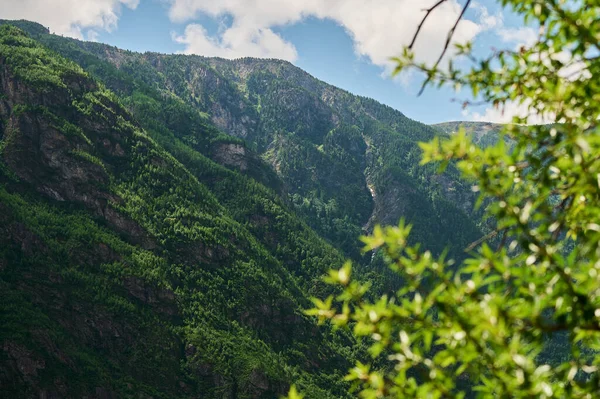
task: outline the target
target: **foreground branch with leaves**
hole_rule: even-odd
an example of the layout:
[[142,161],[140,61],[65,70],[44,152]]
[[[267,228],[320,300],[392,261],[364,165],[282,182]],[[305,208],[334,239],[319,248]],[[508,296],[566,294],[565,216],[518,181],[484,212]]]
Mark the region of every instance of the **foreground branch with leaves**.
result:
[[[376,228],[371,236],[363,238],[367,251],[383,251],[391,268],[407,283],[394,295],[373,302],[368,299],[368,284],[353,280],[350,263],[331,273],[327,280],[344,288],[339,296],[315,301],[316,307],[308,312],[339,327],[350,328],[369,345],[371,358],[367,364],[357,364],[346,376],[362,398],[522,397],[593,398],[600,392],[600,136],[597,122],[600,115],[600,50],[600,3],[596,1],[574,1],[504,0],[500,3],[523,17],[525,22],[541,29],[537,43],[515,51],[498,51],[481,60],[472,54],[470,44],[457,46],[458,56],[466,57],[473,63],[469,69],[458,68],[450,61],[444,68],[417,63],[410,47],[396,60],[398,73],[412,68],[426,73],[425,85],[446,85],[471,88],[474,98],[501,108],[514,103],[529,110],[503,131],[517,143],[510,152],[502,139],[494,146],[481,150],[462,132],[449,139],[422,144],[423,163],[456,164],[480,195],[480,204],[487,204],[487,214],[496,221],[499,238],[493,248],[485,243],[476,248],[469,259],[458,265],[407,243],[411,228],[402,222],[398,227]],[[531,115],[551,120],[552,124],[522,126]],[[548,355],[557,339],[566,357]]]

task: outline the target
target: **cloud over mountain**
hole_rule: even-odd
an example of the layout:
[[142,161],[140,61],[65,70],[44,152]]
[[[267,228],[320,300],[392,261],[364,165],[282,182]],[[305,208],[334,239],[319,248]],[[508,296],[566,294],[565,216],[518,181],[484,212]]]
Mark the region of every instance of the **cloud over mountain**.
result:
[[[432,5],[434,1],[390,0],[367,1],[363,0],[220,0],[209,2],[202,0],[171,0],[170,17],[175,22],[191,21],[200,14],[219,19],[226,18],[232,22],[223,27],[216,35],[210,36],[202,26],[195,24],[188,25],[182,36],[173,35],[175,40],[186,45],[184,52],[231,58],[251,56],[281,58],[293,61],[298,57],[294,46],[274,32],[273,28],[294,24],[308,17],[333,20],[345,29],[353,41],[356,54],[368,58],[373,64],[384,67],[390,67],[389,57],[399,53],[403,46],[409,43],[424,13],[424,9]],[[450,0],[432,13],[421,31],[416,47],[417,53],[422,61],[432,62],[437,58],[443,46],[446,35],[460,13],[460,4],[455,0]],[[474,7],[476,18],[461,20],[454,37],[454,42],[465,42],[472,39],[480,32],[493,28],[499,23],[500,17],[489,14],[484,6],[478,4]]]
[[[311,17],[333,21],[345,29],[352,40],[357,56],[364,57],[374,64],[388,69],[392,65],[388,58],[397,54],[411,40],[417,26],[424,14],[424,9],[434,4],[433,0],[420,1],[408,0],[203,0],[162,0],[169,8],[169,18],[175,23],[189,23],[181,34],[172,33],[172,39],[184,46],[183,53],[234,58],[249,56],[263,58],[279,58],[295,62],[298,56],[295,46],[280,35],[277,28],[292,25]],[[100,31],[111,31],[116,28],[123,6],[135,9],[141,0],[0,0],[1,9],[0,17],[10,19],[24,18],[37,21],[49,27],[53,32],[81,39],[96,40]],[[416,47],[416,52],[420,60],[433,62],[441,51],[447,33],[460,13],[461,3],[457,0],[449,0],[432,13],[421,31]],[[470,41],[481,32],[495,28],[502,23],[501,16],[491,15],[483,5],[473,2],[470,17],[462,20],[454,36],[454,43]],[[197,16],[209,16],[221,24],[216,33],[209,33],[205,27],[197,23]]]
[[[120,12],[123,6],[134,9],[139,5],[139,0],[10,0],[0,0],[0,17],[7,19],[27,19],[35,21],[50,27],[52,32],[81,39],[84,37],[81,29],[90,28],[97,28],[110,31],[116,28]],[[93,32],[89,38],[93,40],[96,36]]]

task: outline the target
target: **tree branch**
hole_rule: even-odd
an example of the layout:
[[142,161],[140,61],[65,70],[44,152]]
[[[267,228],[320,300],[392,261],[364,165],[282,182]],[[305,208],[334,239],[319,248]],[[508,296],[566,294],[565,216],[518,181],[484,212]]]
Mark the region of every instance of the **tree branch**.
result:
[[472,243],[466,248],[465,248],[464,252],[469,252],[485,241],[494,237],[499,233],[498,229],[495,230],[487,234],[481,238]]
[[445,2],[448,0],[439,0],[438,2],[431,7],[427,9],[422,10],[427,12],[426,13],[419,24],[411,42],[408,48],[412,49],[414,45],[422,27],[432,11],[433,11]]
[[[452,28],[448,33],[444,47],[439,57],[431,70],[433,71],[437,70],[438,67],[446,53],[448,49],[454,34],[459,23],[462,19],[472,0],[467,0],[460,14],[456,20]],[[419,96],[423,93],[426,86],[431,80],[432,75],[429,73],[427,79],[423,83],[419,92],[418,95]],[[440,0],[434,7],[438,7],[443,1]],[[422,24],[429,14],[429,11],[423,20],[421,24]],[[419,25],[419,31],[421,26]]]

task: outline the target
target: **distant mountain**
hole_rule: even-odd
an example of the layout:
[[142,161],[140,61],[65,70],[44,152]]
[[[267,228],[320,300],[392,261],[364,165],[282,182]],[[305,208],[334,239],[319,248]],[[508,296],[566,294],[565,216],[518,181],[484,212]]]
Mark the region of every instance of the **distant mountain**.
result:
[[[474,143],[482,147],[485,147],[493,145],[498,141],[501,132],[504,125],[488,122],[456,121],[454,122],[446,122],[433,125],[436,128],[447,134],[453,134],[457,132],[461,126],[464,128],[466,133],[472,137]],[[505,139],[509,143],[509,139]]]
[[228,60],[183,55],[139,54],[106,45],[50,35],[41,25],[26,21],[0,21],[0,140],[0,389],[10,397],[140,397],[277,398],[294,382],[311,398],[347,397],[343,376],[350,365],[367,356],[347,333],[318,325],[301,311],[310,306],[309,297],[330,294],[320,276],[349,257],[354,260],[359,278],[372,280],[375,295],[398,285],[382,266],[380,256],[361,256],[358,236],[378,223],[395,224],[402,216],[415,225],[412,238],[437,253],[448,247],[452,257],[464,257],[464,248],[481,236],[479,214],[471,212],[475,196],[452,165],[440,176],[434,166],[421,166],[418,143],[446,133],[412,120],[394,109],[323,83],[285,61],[252,59]]

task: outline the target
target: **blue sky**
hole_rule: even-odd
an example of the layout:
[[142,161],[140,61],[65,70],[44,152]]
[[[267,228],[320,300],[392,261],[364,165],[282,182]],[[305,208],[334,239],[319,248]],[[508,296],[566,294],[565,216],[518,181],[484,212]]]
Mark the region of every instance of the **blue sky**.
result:
[[[390,78],[388,57],[396,54],[415,29],[426,1],[400,0],[381,0],[364,9],[365,0],[213,0],[209,3],[205,0],[70,0],[77,9],[59,12],[64,0],[23,0],[29,7],[4,7],[3,3],[11,0],[0,0],[0,18],[27,18],[43,23],[53,31],[85,39],[92,39],[122,48],[141,52],[150,51],[165,53],[185,52],[228,57],[259,56],[287,59],[316,77],[353,93],[374,98],[399,110],[409,117],[427,123],[469,119],[498,121],[506,116],[484,107],[463,112],[459,103],[451,102],[454,97],[464,98],[467,93],[457,94],[450,90],[429,88],[422,96],[416,96],[422,79],[418,76],[405,76],[395,80]],[[476,51],[482,54],[494,47],[514,47],[518,41],[526,42],[530,29],[523,29],[519,20],[492,1],[479,1],[469,12],[459,37],[474,39]],[[425,30],[422,41],[416,50],[425,60],[434,59],[462,1],[452,0],[457,4],[441,11]],[[57,6],[37,14],[31,11],[36,2],[43,2],[42,8],[53,2]],[[55,10],[57,15],[48,16]]]

